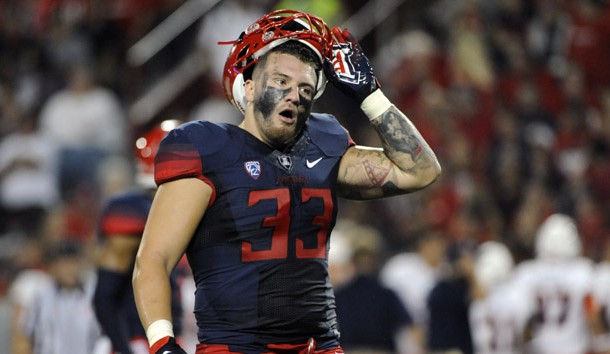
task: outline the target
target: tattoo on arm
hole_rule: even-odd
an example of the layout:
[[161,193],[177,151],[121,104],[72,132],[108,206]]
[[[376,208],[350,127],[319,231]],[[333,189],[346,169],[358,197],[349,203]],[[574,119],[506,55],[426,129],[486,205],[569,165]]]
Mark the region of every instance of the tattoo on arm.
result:
[[373,186],[381,186],[381,185],[387,176],[390,171],[390,168],[379,164],[375,164],[371,161],[367,159],[363,163],[365,170],[367,176]]
[[402,190],[392,182],[392,175],[396,173],[392,164],[381,149],[367,150],[354,149],[351,153],[355,154],[354,158],[348,160],[352,162],[346,166],[341,179],[347,181],[349,185],[357,185],[368,186],[365,189],[349,188],[342,190],[342,195],[351,199],[366,199],[401,194]]
[[381,140],[383,148],[357,147],[351,148],[343,158],[339,177],[340,185],[340,195],[352,199],[367,199],[391,196],[407,193],[423,188],[434,181],[440,172],[440,166],[434,153],[409,119],[401,112],[393,106],[371,122]]
[[436,159],[433,152],[414,125],[396,108],[392,107],[377,118],[372,121],[374,129],[379,133],[386,156],[403,171],[416,175],[419,170],[430,168],[434,164]]

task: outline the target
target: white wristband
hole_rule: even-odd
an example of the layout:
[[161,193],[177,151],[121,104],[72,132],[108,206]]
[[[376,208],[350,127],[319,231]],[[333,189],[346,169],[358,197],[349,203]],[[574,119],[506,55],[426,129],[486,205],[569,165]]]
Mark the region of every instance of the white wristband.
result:
[[380,89],[375,90],[375,91],[365,98],[360,107],[367,117],[371,120],[379,116],[387,110],[393,105],[387,97],[383,93]]
[[153,322],[148,327],[146,331],[146,335],[150,346],[154,345],[157,341],[167,336],[174,337],[173,326],[171,322],[165,319],[161,319]]

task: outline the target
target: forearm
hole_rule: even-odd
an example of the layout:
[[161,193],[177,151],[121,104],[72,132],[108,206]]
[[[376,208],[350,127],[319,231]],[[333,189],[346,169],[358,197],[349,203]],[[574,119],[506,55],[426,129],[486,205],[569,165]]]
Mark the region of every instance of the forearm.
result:
[[433,182],[439,174],[441,169],[438,159],[426,141],[411,121],[385,97],[381,91],[377,90],[366,99],[361,106],[381,140],[384,153],[391,162],[402,171],[418,179],[423,187]]
[[171,308],[171,289],[168,272],[165,266],[161,263],[145,259],[137,258],[133,275],[133,284],[135,300],[140,318],[144,329],[148,329],[153,322],[160,320],[165,320],[172,321]]

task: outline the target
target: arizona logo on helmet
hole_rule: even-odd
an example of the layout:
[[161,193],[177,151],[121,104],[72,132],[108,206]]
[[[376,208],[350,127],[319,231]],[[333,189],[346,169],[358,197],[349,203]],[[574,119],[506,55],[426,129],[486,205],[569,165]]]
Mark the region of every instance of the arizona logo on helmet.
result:
[[338,43],[333,46],[333,55],[335,59],[333,61],[333,65],[335,70],[338,74],[338,76],[341,80],[355,84],[361,82],[363,79],[360,72],[355,70],[353,65],[350,59],[353,53],[351,46],[351,43]]

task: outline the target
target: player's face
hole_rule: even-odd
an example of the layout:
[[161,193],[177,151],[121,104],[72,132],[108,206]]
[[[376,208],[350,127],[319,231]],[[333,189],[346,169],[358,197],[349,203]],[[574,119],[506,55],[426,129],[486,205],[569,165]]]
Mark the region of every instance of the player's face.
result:
[[306,63],[291,55],[282,53],[271,53],[261,71],[256,75],[254,89],[254,115],[256,126],[264,142],[276,148],[282,148],[294,140],[304,125],[311,111],[317,80],[317,75],[312,65]]

